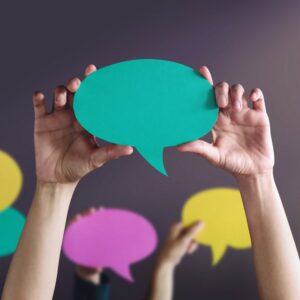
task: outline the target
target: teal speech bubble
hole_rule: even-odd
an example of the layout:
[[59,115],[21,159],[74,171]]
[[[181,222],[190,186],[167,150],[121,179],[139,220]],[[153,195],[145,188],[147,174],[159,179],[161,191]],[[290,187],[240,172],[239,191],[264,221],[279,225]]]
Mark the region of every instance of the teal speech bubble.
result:
[[17,210],[13,208],[9,208],[0,212],[0,257],[5,256],[11,254],[15,251],[25,223],[25,218],[22,213]]
[[84,79],[74,98],[74,109],[75,115],[82,127],[95,136],[112,143],[134,146],[147,162],[163,174],[167,175],[163,160],[163,152],[165,147],[175,146],[201,137],[208,133],[215,124],[218,113],[213,87],[198,72],[187,66],[175,62],[156,59],[140,59],[121,62],[101,68]]

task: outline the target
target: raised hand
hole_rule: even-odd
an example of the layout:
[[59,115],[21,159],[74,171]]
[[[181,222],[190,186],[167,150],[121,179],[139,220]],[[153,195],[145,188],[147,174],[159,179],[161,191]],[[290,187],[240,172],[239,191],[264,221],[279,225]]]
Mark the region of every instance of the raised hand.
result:
[[[241,84],[236,84],[230,87],[227,82],[222,82],[215,85],[215,92],[217,101],[220,111],[217,121],[212,131],[213,140],[211,144],[202,140],[198,140],[178,146],[178,150],[184,152],[190,152],[198,154],[217,166],[223,168],[232,173],[236,176],[241,175],[253,175],[267,173],[273,169],[274,161],[274,155],[270,129],[269,119],[266,110],[264,97],[262,91],[257,88],[253,89],[250,94],[249,99],[252,105],[249,105],[244,88]],[[212,76],[206,67],[201,67],[199,71],[213,86]]]
[[[75,183],[79,181],[82,177],[91,171],[101,166],[106,162],[112,159],[131,154],[134,150],[130,146],[112,145],[101,147],[97,145],[95,137],[86,132],[78,123],[74,115],[72,105],[74,93],[78,90],[81,82],[79,78],[74,78],[68,82],[67,87],[59,86],[54,90],[53,104],[53,108],[51,112],[47,112],[45,104],[45,97],[41,92],[37,92],[33,95],[33,99],[35,115],[34,138],[35,142],[36,166],[37,179],[41,182],[52,183],[66,183],[70,182]],[[95,65],[89,65],[86,69],[84,75],[87,76],[96,70]]]
[[198,247],[198,243],[194,241],[195,236],[201,231],[203,227],[203,223],[196,223],[187,228],[184,228],[182,223],[180,222],[171,226],[169,233],[166,239],[165,243],[160,252],[158,256],[158,264],[168,264],[174,267],[178,265],[183,257],[187,254],[191,254],[195,252]]

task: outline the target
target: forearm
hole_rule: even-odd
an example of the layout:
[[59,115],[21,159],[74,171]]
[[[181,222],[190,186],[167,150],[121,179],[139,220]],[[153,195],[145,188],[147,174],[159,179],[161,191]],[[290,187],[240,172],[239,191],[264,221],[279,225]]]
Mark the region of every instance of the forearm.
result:
[[171,265],[166,263],[158,263],[154,270],[149,293],[148,300],[171,300],[173,295],[174,275],[174,266]]
[[36,191],[19,244],[12,260],[5,285],[2,300],[27,300],[44,299],[42,300],[52,299],[56,281],[60,252],[68,209],[75,186],[71,185],[38,184]]
[[244,177],[238,178],[238,182],[243,200],[251,236],[254,261],[257,277],[258,286],[261,298],[265,300],[293,300],[299,299],[300,291],[300,265],[299,258],[292,234],[286,216],[272,173],[269,174],[249,177]]

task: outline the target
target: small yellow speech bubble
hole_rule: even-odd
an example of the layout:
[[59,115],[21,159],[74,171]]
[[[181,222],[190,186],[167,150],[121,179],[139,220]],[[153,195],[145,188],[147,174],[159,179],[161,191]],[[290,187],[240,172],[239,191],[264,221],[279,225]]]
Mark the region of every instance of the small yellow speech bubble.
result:
[[245,249],[251,247],[251,241],[246,218],[241,196],[239,190],[228,188],[212,188],[195,194],[188,199],[183,208],[182,214],[182,218],[184,226],[188,226],[200,220],[204,222],[204,228],[196,237],[196,241],[204,245],[211,247],[212,253],[212,265],[215,266],[222,258],[225,253],[227,246],[236,249]]
[[23,179],[21,170],[17,163],[10,155],[5,152],[0,150],[0,211],[2,211],[11,205],[17,198],[21,190],[22,184]]

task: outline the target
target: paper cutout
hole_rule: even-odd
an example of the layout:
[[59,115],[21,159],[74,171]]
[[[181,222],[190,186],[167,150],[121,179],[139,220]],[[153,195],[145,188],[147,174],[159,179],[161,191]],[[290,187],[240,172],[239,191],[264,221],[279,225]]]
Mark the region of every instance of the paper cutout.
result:
[[12,254],[15,250],[17,246],[20,237],[25,223],[25,217],[17,210],[13,208],[8,208],[0,213],[0,257]]
[[210,246],[212,251],[212,265],[215,266],[222,258],[228,246],[235,249],[246,249],[251,247],[251,241],[244,209],[241,197],[239,190],[228,188],[212,188],[195,194],[188,199],[183,208],[182,215],[182,219],[185,226],[188,226],[200,220],[204,222],[204,229],[197,236],[195,240],[204,245]]
[[21,170],[17,163],[9,154],[5,152],[0,150],[0,182],[1,186],[0,191],[0,212],[12,205],[17,198],[21,190],[22,184],[23,179]]
[[87,216],[83,216],[77,221],[69,226],[66,230],[63,243],[63,250],[66,256],[72,261],[79,265],[95,268],[109,268],[132,283],[133,279],[130,270],[130,265],[139,261],[147,257],[155,250],[157,243],[157,237],[156,232],[152,224],[142,216],[136,213],[127,210],[119,209],[109,209],[105,208]]
[[163,160],[164,147],[174,146],[197,139],[208,133],[216,122],[218,113],[213,87],[198,72],[187,66],[174,62],[155,59],[140,59],[136,60],[126,61],[101,68],[84,79],[74,98],[74,109],[76,117],[83,128],[98,137],[112,143],[134,146],[149,164],[163,174],[167,175]]

